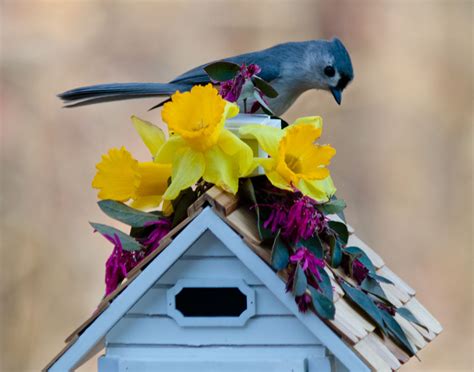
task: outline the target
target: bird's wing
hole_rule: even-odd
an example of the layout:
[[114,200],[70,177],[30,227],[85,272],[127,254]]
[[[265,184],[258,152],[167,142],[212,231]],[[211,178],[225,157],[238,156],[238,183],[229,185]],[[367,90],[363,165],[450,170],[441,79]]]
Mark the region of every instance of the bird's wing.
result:
[[[255,52],[245,54],[220,60],[217,61],[223,61],[232,62],[241,65],[244,63],[248,65],[252,63],[259,65],[262,71],[257,75],[269,83],[280,75],[280,65],[271,53]],[[210,78],[204,70],[204,67],[214,62],[211,62],[197,67],[179,76],[169,83],[199,84],[210,83]]]

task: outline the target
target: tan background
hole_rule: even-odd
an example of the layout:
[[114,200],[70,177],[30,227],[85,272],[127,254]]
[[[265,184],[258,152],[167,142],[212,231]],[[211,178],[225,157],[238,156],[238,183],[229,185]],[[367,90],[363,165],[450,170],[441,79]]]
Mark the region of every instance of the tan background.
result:
[[96,196],[90,185],[96,161],[112,146],[126,145],[140,160],[147,160],[147,152],[130,125],[129,117],[132,113],[159,122],[159,111],[146,112],[155,101],[135,101],[64,110],[54,94],[84,84],[120,81],[165,81],[195,65],[212,59],[263,48],[284,41],[340,36],[351,53],[357,78],[347,90],[340,108],[328,93],[307,92],[285,116],[289,120],[305,115],[321,114],[325,121],[324,140],[339,150],[331,170],[340,194],[350,204],[346,215],[360,236],[382,255],[388,265],[418,290],[418,297],[446,327],[444,333],[420,354],[422,362],[411,361],[404,370],[472,370],[472,342],[472,97],[472,1],[188,1],[135,2],[53,1],[1,1],[2,85],[1,176],[2,215],[0,284],[1,318],[1,371],[37,371],[62,347],[64,338],[95,309],[103,293],[104,262],[112,247],[93,232],[86,221],[108,221],[95,204]]

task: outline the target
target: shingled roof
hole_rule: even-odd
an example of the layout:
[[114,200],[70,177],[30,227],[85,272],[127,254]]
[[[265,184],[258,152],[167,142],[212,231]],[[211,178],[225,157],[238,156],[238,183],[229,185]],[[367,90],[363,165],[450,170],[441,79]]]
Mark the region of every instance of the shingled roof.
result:
[[[96,312],[65,339],[66,345],[61,351],[44,369],[46,371],[77,341],[79,337],[109,306],[114,300],[156,257],[160,255],[178,234],[208,205],[235,231],[239,234],[250,249],[269,265],[271,265],[270,251],[262,246],[258,234],[255,214],[245,206],[241,206],[236,197],[221,190],[214,186],[204,194],[193,204],[188,208],[188,217],[179,224],[163,238],[159,247],[132,270],[122,284],[113,292],[101,301]],[[335,305],[336,309],[335,320],[323,320],[370,368],[377,370],[397,370],[411,358],[388,337],[381,336],[376,331],[376,326],[370,322],[346,296],[331,272],[327,270],[335,290]],[[349,239],[349,244],[356,245],[364,250],[376,268],[378,274],[390,279],[394,284],[381,283],[382,288],[390,301],[398,307],[405,306],[425,325],[426,329],[409,322],[397,314],[395,318],[399,322],[414,350],[420,351],[442,331],[442,326],[419,302],[415,297],[415,290],[405,282],[386,266],[382,258],[355,235],[354,230],[350,228],[351,235]],[[346,277],[343,271],[339,271],[338,275],[343,276],[345,280],[352,282],[352,278]],[[286,282],[285,272],[277,272],[281,279]],[[337,216],[330,216],[337,221]],[[94,353],[104,346],[99,344],[99,348]]]

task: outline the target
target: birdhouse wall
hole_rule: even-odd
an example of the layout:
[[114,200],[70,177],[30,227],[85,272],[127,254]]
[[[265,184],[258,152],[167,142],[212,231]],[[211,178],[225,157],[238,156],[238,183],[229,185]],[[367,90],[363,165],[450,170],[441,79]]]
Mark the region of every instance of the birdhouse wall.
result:
[[[189,371],[193,370],[220,371],[261,371],[274,365],[274,371],[325,371],[330,369],[330,364],[325,347],[235,255],[208,230],[169,269],[106,335],[106,355],[99,360],[99,370],[115,371],[124,370],[143,370],[157,368],[168,371]],[[180,325],[170,312],[170,293],[173,287],[182,282],[187,283],[195,282],[199,288],[203,282],[207,286],[220,287],[229,283],[242,283],[253,297],[251,317],[243,320],[244,324],[230,321],[228,325],[216,319],[218,325],[200,324],[199,317],[186,326]]]

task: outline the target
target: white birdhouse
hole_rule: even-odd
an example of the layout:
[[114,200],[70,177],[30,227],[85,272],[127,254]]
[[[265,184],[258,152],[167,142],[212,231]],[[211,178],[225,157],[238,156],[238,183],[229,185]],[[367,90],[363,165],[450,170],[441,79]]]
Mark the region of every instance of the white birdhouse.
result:
[[[398,369],[409,357],[393,342],[374,332],[375,328],[344,295],[337,283],[333,282],[336,295],[336,315],[334,320],[324,321],[313,313],[300,313],[293,296],[285,291],[285,283],[269,265],[268,251],[261,248],[253,213],[247,209],[239,206],[234,197],[214,187],[189,210],[190,216],[166,236],[158,249],[130,273],[126,281],[114,292],[102,301],[96,313],[67,339],[67,347],[44,369],[48,371],[65,371],[75,369],[99,350],[103,350],[98,362],[98,370],[102,372],[145,371],[188,372],[192,371],[221,372],[274,372],[361,371]],[[415,350],[420,350],[441,331],[441,326],[415,298],[415,291],[392,272],[378,255],[352,234],[350,239],[368,254],[379,272],[396,284],[384,287],[386,294],[394,301],[408,307],[427,327],[427,330],[399,320]]]

